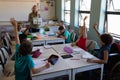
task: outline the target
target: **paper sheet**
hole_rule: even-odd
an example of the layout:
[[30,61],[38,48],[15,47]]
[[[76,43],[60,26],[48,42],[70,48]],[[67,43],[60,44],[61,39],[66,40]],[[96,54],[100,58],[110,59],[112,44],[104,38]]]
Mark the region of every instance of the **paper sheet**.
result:
[[88,53],[84,53],[83,55],[82,53],[82,58],[91,58],[89,59],[94,58],[94,56]]
[[47,63],[42,59],[36,59],[34,60],[35,68],[38,68],[43,66]]
[[45,45],[44,48],[48,49],[53,47],[49,45]]

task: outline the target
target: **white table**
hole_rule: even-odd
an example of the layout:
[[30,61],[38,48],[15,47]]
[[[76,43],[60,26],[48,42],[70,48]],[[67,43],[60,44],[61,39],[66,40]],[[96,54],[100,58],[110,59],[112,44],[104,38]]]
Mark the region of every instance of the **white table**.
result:
[[82,72],[95,69],[100,68],[101,68],[101,80],[102,80],[103,74],[103,67],[104,65],[103,64],[91,63],[86,62],[86,59],[81,57],[83,56],[81,55],[87,54],[91,55],[89,53],[81,49],[76,46],[75,47],[71,47],[70,44],[62,44],[58,45],[52,45],[52,47],[58,54],[63,55],[68,53],[64,52],[63,48],[66,46],[67,46],[73,49],[73,50],[77,48],[78,51],[77,52],[73,51],[73,54],[70,55],[73,55],[73,59],[79,59],[77,60],[71,60],[71,58],[65,59],[64,58],[65,63],[66,61],[68,65],[71,66],[72,74],[72,80],[75,80],[75,74],[79,72]]
[[32,44],[35,45],[45,45],[45,40],[32,40]]
[[[44,70],[41,72],[37,74],[32,75],[33,80],[43,80],[44,79],[56,77],[64,75],[68,75],[69,76],[69,80],[71,80],[72,76],[71,78],[72,74],[71,76],[71,67],[65,63],[67,62],[63,61],[65,60],[60,57],[58,61],[55,65],[50,65],[52,66],[48,69]],[[46,49],[42,47],[33,47],[37,49],[39,48],[40,49],[42,53],[39,58],[42,58],[40,59],[44,58],[44,59],[48,58],[51,54],[55,54],[59,56],[61,56],[57,54],[52,48],[50,49]]]
[[33,33],[33,35],[39,35],[41,37],[40,40],[32,40],[34,46],[35,45],[40,45],[38,44],[48,45],[50,43],[63,43],[64,45],[65,41],[63,38],[59,38],[55,36],[42,35],[38,33]]
[[64,44],[65,44],[65,40],[62,38],[58,38],[55,36],[48,36],[45,40],[45,44],[47,45],[51,43],[60,43],[60,42]]

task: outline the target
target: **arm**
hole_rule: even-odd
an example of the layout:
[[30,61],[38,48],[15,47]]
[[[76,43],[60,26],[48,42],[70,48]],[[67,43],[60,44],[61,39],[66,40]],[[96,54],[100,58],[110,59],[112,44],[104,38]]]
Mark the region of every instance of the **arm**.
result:
[[102,64],[106,64],[108,61],[108,51],[106,49],[104,52],[104,59],[102,60],[97,60],[87,59],[87,62],[96,63]]
[[22,33],[27,35],[30,28],[30,26],[26,26],[28,27],[23,31],[24,32]]
[[67,39],[67,36],[60,35],[59,37],[65,39]]
[[94,26],[93,26],[98,36],[100,37],[100,34],[98,30],[97,29],[97,23],[94,23]]
[[10,21],[14,28],[14,33],[16,44],[20,44],[18,34],[17,25],[17,21],[13,18],[11,18]]
[[31,72],[34,74],[38,73],[50,67],[50,64],[48,62],[45,64],[46,65],[38,68],[32,68]]
[[76,41],[71,44],[71,46],[75,46],[78,42],[80,38],[79,37]]
[[87,32],[85,20],[87,19],[87,16],[85,16],[83,24],[83,37],[86,38],[87,38]]

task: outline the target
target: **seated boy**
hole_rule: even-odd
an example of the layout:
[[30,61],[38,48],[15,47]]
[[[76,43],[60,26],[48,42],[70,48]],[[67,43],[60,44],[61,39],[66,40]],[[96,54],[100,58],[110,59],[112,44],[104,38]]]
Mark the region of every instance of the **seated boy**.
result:
[[65,39],[65,43],[70,43],[70,35],[69,31],[65,30],[63,26],[59,26],[59,30],[58,28],[59,32],[58,37]]

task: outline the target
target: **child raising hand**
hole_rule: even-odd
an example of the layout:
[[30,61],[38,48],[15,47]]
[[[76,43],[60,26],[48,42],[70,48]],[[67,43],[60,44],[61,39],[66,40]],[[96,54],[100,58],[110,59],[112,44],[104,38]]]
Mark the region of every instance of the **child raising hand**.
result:
[[20,43],[19,40],[17,26],[16,20],[13,18],[11,18],[10,21],[14,28],[14,33],[16,45],[15,60],[15,80],[32,80],[31,73],[32,71],[33,74],[38,73],[43,70],[50,67],[50,65],[47,61],[46,64],[44,66],[37,68],[35,68],[35,65],[33,61],[32,56],[30,56],[30,55],[32,51],[33,46],[31,42],[27,40],[24,40],[24,41]]
[[85,22],[87,18],[87,16],[85,16],[83,24],[83,26],[81,26],[79,30],[79,34],[80,34],[77,40],[73,43],[70,45],[73,46],[78,45],[79,47],[85,50],[86,50],[86,45],[87,37],[87,33],[86,29],[87,31],[86,26],[86,22]]

